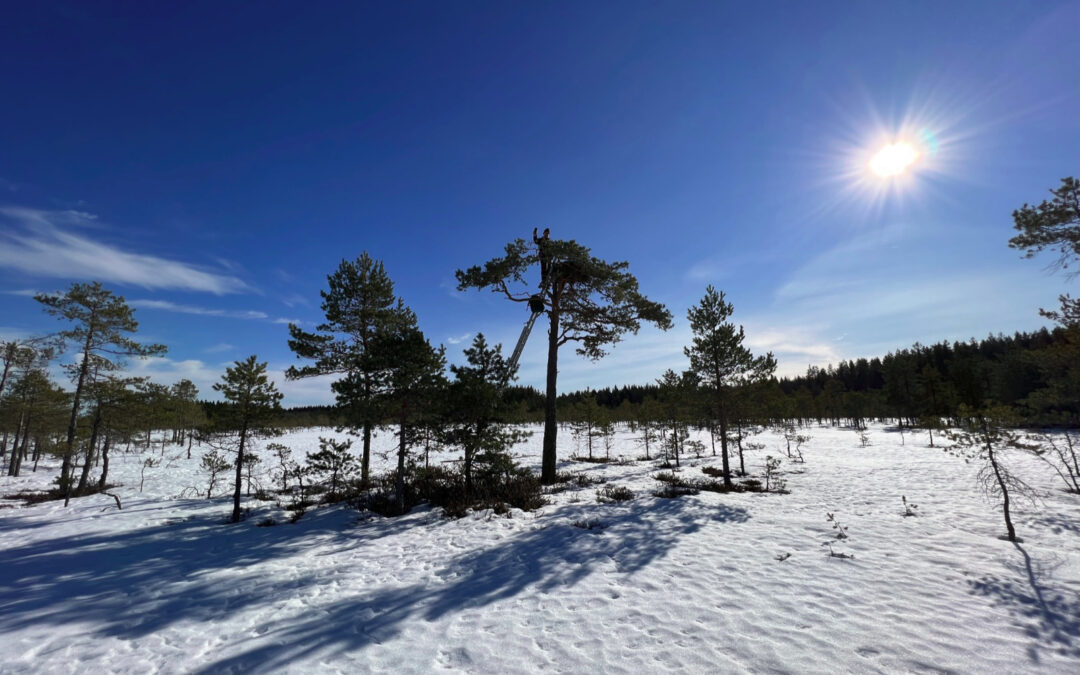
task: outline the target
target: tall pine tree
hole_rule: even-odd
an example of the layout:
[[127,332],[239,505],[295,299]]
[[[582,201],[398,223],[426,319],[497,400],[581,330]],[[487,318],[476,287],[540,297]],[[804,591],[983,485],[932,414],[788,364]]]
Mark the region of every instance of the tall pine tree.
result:
[[[637,280],[629,271],[629,264],[625,262],[610,263],[592,256],[590,250],[574,241],[537,238],[531,243],[518,239],[506,245],[504,256],[490,260],[483,265],[456,271],[459,291],[470,288],[489,289],[514,302],[527,304],[531,311],[543,311],[548,317],[548,351],[541,483],[550,484],[556,480],[557,396],[558,353],[560,347],[572,342],[577,345],[577,353],[593,360],[603,357],[607,347],[620,341],[626,333],[636,333],[644,320],[665,330],[671,327],[671,313],[661,304],[651,301],[640,293]],[[539,278],[534,284],[525,280],[532,269],[539,271]]]
[[725,296],[710,285],[701,301],[687,311],[694,338],[691,345],[683,349],[690,362],[691,368],[712,391],[716,408],[716,418],[720,428],[721,450],[725,487],[732,487],[728,448],[728,433],[731,411],[731,389],[764,381],[772,376],[776,367],[776,362],[771,352],[756,358],[743,344],[745,337],[743,327],[729,322],[734,307],[725,300]]
[[91,373],[112,371],[121,368],[123,357],[143,357],[163,355],[168,349],[162,344],[141,344],[127,336],[137,331],[138,325],[133,316],[133,311],[121,296],[117,296],[97,282],[73,284],[64,294],[37,294],[34,299],[42,304],[45,312],[73,324],[71,328],[57,333],[62,342],[77,345],[79,357],[76,362],[64,366],[76,384],[63,452],[63,458],[59,486],[67,505],[71,496],[72,478],[72,462],[75,451],[77,424],[85,390]]
[[331,386],[350,426],[362,434],[361,476],[364,485],[368,484],[370,473],[370,454],[372,433],[379,420],[379,395],[384,383],[380,381],[384,371],[372,346],[382,337],[393,333],[399,326],[408,321],[408,312],[395,296],[393,283],[385,271],[383,264],[364,252],[354,261],[343,260],[336,271],[327,276],[328,290],[321,292],[325,321],[311,333],[291,323],[289,347],[299,358],[313,362],[306,366],[289,368],[285,375],[291,379],[328,375],[341,375]]

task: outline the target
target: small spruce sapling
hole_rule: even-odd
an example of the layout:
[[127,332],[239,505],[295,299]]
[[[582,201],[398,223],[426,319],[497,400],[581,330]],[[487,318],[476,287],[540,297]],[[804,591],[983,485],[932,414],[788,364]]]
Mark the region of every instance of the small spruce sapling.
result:
[[859,429],[858,434],[860,442],[860,447],[865,448],[871,445],[868,433],[863,429]]

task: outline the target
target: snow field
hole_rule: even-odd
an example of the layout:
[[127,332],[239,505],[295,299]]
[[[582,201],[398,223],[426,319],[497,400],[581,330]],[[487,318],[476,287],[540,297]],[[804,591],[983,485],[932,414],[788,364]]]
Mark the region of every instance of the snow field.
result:
[[[179,498],[204,485],[197,446],[190,461],[177,446],[167,446],[161,465],[147,469],[144,492],[138,490],[144,454],[114,453],[111,472],[124,510],[104,495],[0,511],[0,672],[626,672],[1080,672],[1080,497],[1063,493],[1052,471],[1032,457],[1008,455],[1014,470],[1044,494],[1041,505],[1016,504],[1014,518],[1023,545],[997,539],[1004,529],[999,509],[980,495],[975,467],[928,446],[925,434],[905,436],[875,426],[865,449],[850,429],[810,428],[804,463],[780,466],[791,494],[708,493],[674,499],[656,499],[656,461],[604,466],[569,461],[575,441],[560,435],[560,470],[586,473],[632,489],[637,498],[621,504],[597,504],[594,487],[568,487],[537,512],[477,513],[452,521],[425,507],[391,520],[338,507],[313,509],[295,526],[272,502],[247,501],[253,512],[244,524],[226,525],[231,500]],[[44,464],[36,474],[0,478],[0,495],[47,486],[59,468]],[[300,458],[333,430],[298,430],[278,439]],[[767,432],[758,438],[768,449],[747,454],[747,468],[759,474],[766,454],[783,457],[783,439]],[[539,468],[540,429],[517,449],[523,463]],[[621,431],[612,455],[638,458],[644,451],[629,433]],[[682,475],[697,478],[717,457],[684,460]],[[849,539],[836,541],[826,511],[848,526]],[[376,437],[376,450],[390,454],[395,439],[386,431]],[[918,506],[918,517],[902,517],[901,494]],[[854,559],[830,558],[823,542],[829,541]],[[390,469],[393,457],[374,456],[376,471]],[[573,526],[586,519],[600,522],[598,530]],[[255,527],[267,515],[284,524]],[[263,471],[274,462],[264,450]]]

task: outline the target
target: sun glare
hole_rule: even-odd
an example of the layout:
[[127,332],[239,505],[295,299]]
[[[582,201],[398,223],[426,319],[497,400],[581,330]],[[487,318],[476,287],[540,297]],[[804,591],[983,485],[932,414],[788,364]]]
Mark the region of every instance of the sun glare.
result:
[[902,173],[918,159],[920,153],[910,144],[905,141],[887,145],[876,153],[869,162],[870,169],[877,175],[884,178],[896,176]]

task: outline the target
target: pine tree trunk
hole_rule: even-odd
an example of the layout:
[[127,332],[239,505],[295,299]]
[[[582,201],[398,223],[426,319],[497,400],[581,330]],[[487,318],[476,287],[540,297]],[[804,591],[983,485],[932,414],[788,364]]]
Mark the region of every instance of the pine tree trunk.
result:
[[365,489],[369,486],[370,472],[370,456],[372,433],[372,423],[366,420],[363,425],[363,443],[361,463],[361,482]]
[[93,463],[95,448],[102,419],[100,406],[96,411],[84,462],[81,473],[77,489],[75,494],[80,494],[84,492],[87,486],[89,473]]
[[406,417],[407,411],[406,404],[403,402],[401,407],[399,425],[399,447],[398,454],[397,473],[395,479],[395,500],[398,514],[403,514],[405,510],[405,486],[404,482],[405,474],[406,444]]
[[19,476],[21,472],[21,466],[28,453],[30,438],[30,430],[31,418],[29,414],[27,417],[26,428],[23,434],[22,447],[15,453],[16,457],[16,461],[13,476]]
[[109,459],[110,435],[106,433],[102,451],[102,472],[98,482],[99,489],[105,489],[109,467]]
[[557,461],[557,411],[556,407],[557,397],[558,349],[560,318],[557,290],[553,290],[552,308],[550,312],[550,323],[548,341],[548,354],[546,378],[545,421],[543,441],[541,483],[545,485],[550,485],[556,483]]
[[248,423],[246,419],[242,425],[241,429],[237,459],[236,464],[235,481],[233,499],[233,510],[231,520],[234,524],[240,521],[241,513],[240,505],[241,501],[242,481],[242,473],[246,440],[247,440]]
[[729,459],[729,455],[727,445],[727,425],[726,410],[722,401],[719,406],[719,417],[722,464],[725,488],[730,489],[733,485],[731,478]]
[[[78,413],[86,377],[90,364],[90,346],[94,331],[91,326],[88,330],[79,371],[76,389],[73,399],[72,410],[67,431],[67,435],[61,471],[60,487],[65,496],[64,507],[68,506],[70,500],[72,463],[74,452]],[[92,313],[91,319],[95,318]]]
[[1010,500],[1008,490],[1002,474],[998,466],[991,442],[988,439],[986,446],[989,460],[995,475],[997,482],[1002,494],[1002,500],[1003,513],[1007,531],[1007,536],[1009,541],[1013,542],[1017,541],[1015,529],[1011,520],[1010,511]]
[[8,470],[7,472],[9,476],[16,476],[17,457],[20,446],[20,437],[25,419],[25,413],[20,413],[16,427],[13,441],[12,452],[12,456],[9,462]]
[[740,463],[740,475],[745,476],[746,474],[743,449],[741,444],[742,436],[741,418],[737,422],[737,446]]

